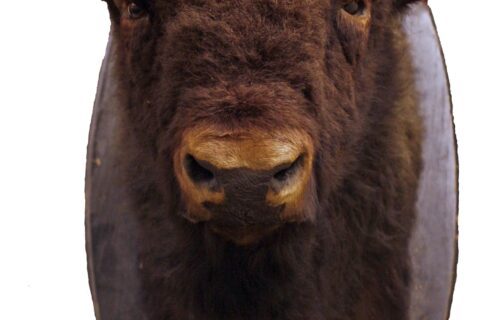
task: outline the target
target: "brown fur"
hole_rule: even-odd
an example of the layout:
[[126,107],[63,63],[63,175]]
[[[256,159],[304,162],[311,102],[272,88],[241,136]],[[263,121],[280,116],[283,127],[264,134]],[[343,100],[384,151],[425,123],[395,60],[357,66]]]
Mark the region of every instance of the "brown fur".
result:
[[[414,207],[420,164],[420,122],[417,112],[407,47],[400,29],[400,15],[407,1],[375,0],[366,2],[372,9],[369,22],[358,23],[341,12],[342,0],[165,0],[139,1],[148,12],[147,16],[134,20],[127,19],[125,0],[109,0],[109,6],[113,22],[112,35],[116,47],[117,71],[125,119],[122,138],[128,180],[133,190],[133,205],[142,227],[139,239],[141,275],[144,281],[144,305],[148,319],[244,320],[251,319],[307,320],[311,319],[408,320],[409,278],[408,242],[414,219]],[[315,200],[311,205],[315,219],[297,223],[288,223],[254,246],[237,246],[214,234],[204,222],[193,224],[184,218],[185,205],[181,199],[172,161],[185,130],[204,123],[242,130],[304,130],[312,139],[316,153],[313,171]]]

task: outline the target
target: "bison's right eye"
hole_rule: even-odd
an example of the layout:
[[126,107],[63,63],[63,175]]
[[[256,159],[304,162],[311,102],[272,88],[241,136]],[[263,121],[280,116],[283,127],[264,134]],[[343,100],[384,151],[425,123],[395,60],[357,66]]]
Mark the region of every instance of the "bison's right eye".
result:
[[138,19],[144,16],[145,12],[145,9],[139,4],[135,2],[130,2],[130,4],[128,6],[128,15],[130,19]]
[[343,6],[343,10],[349,14],[352,15],[359,15],[363,13],[366,7],[366,5],[364,1],[362,0],[355,0],[357,1],[352,1],[347,3]]

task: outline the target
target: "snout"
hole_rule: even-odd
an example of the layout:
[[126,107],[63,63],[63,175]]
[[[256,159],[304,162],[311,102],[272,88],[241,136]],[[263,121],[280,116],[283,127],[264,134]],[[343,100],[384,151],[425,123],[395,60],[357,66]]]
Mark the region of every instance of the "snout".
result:
[[219,233],[229,233],[234,235],[243,232],[248,233],[250,229],[266,230],[275,229],[279,224],[304,219],[306,215],[305,204],[306,193],[310,184],[314,152],[310,137],[304,132],[296,130],[284,130],[277,132],[266,132],[262,130],[248,130],[244,132],[224,131],[213,128],[200,128],[186,131],[174,158],[174,166],[187,211],[186,216],[194,222],[212,221]]

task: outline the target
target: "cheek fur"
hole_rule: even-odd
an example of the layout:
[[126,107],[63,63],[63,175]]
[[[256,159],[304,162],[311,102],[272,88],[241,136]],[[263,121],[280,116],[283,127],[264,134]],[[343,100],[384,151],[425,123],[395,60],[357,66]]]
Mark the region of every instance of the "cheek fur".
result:
[[335,25],[336,33],[338,36],[340,44],[346,57],[347,62],[352,65],[354,65],[359,62],[360,58],[365,51],[368,42],[373,9],[370,0],[365,0],[365,8],[363,13],[355,16],[348,13],[341,9],[336,15],[336,21]]

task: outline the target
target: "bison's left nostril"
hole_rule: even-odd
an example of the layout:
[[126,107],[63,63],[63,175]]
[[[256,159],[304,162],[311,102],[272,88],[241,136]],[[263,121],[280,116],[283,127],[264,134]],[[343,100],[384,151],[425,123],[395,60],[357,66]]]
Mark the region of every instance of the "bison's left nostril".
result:
[[189,177],[193,182],[198,183],[208,183],[212,182],[215,178],[214,173],[206,166],[202,162],[198,161],[195,157],[191,155],[186,155],[184,162],[184,166],[187,173]]
[[279,169],[280,170],[276,173],[275,173],[273,177],[276,182],[280,183],[284,183],[289,180],[296,175],[298,171],[302,168],[304,161],[304,155],[300,155],[295,161]]

